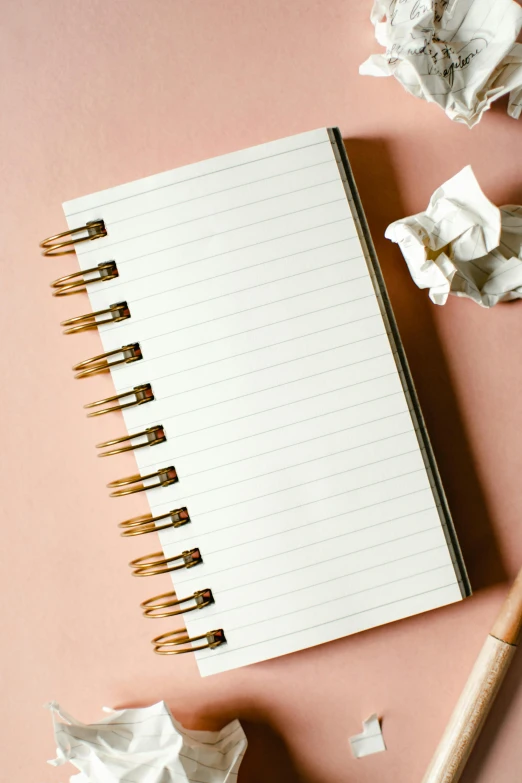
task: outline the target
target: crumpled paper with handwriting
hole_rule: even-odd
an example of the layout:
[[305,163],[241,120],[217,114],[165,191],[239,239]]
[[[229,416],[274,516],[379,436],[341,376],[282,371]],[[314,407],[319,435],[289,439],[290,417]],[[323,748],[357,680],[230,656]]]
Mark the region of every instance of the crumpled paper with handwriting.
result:
[[185,783],[235,783],[238,770],[247,746],[247,740],[239,721],[235,720],[218,732],[188,731],[175,721],[165,703],[161,702],[147,708],[110,711],[108,716],[97,723],[88,725],[81,723],[62,710],[56,702],[47,705],[52,712],[57,751],[57,758],[48,762],[55,767],[70,761],[81,772],[71,777],[71,783]]
[[514,0],[374,0],[371,16],[377,40],[387,50],[382,54],[371,55],[360,67],[359,72],[364,75],[383,76],[393,75],[411,95],[439,104],[451,119],[473,127],[495,99],[510,93],[508,112],[513,118],[519,118],[522,111],[522,44],[516,42],[522,23],[522,7]]
[[397,221],[388,226],[384,236],[399,244],[414,282],[421,288],[430,288],[430,299],[436,304],[444,305],[449,294],[469,298],[484,307],[491,307],[497,303],[522,298],[522,206],[509,205],[498,208],[489,201],[480,188],[471,167],[467,166],[435,191],[426,211]]

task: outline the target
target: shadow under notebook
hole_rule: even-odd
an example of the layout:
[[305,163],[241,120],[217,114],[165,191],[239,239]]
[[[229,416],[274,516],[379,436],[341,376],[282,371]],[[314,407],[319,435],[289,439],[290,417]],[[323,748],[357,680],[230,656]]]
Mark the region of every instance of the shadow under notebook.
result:
[[386,140],[378,139],[344,139],[345,144],[377,254],[388,290],[422,409],[472,587],[475,591],[506,581],[507,576],[475,466],[465,427],[451,383],[451,378],[432,313],[433,305],[425,292],[420,292],[413,283],[399,248],[383,236],[389,224],[407,214],[402,202]]

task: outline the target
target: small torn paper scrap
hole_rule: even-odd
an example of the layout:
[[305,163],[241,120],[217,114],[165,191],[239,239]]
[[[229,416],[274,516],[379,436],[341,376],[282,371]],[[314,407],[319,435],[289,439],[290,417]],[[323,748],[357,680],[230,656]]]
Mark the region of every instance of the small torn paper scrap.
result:
[[52,712],[57,751],[57,758],[48,762],[56,767],[69,761],[81,772],[70,779],[76,783],[117,783],[125,781],[136,783],[195,783],[200,780],[209,783],[226,783],[234,781],[247,746],[247,740],[239,721],[235,720],[220,731],[188,731],[176,722],[163,701],[147,708],[115,711],[98,723],[87,725],[77,721],[53,702],[47,706]]
[[385,751],[386,747],[383,737],[380,722],[376,714],[372,714],[369,718],[363,721],[363,732],[349,738],[352,752],[355,758],[360,758],[377,753]]
[[467,166],[435,191],[426,211],[397,221],[388,226],[384,235],[399,245],[413,279],[419,288],[430,288],[429,298],[437,305],[445,304],[449,294],[469,298],[483,307],[491,307],[498,303],[522,298],[522,206],[508,205],[498,208],[487,199],[477,181],[471,167]]
[[359,72],[364,75],[394,76],[411,95],[440,105],[450,119],[467,124],[470,128],[477,123],[493,101],[506,94],[510,94],[508,113],[515,118],[519,118],[522,110],[522,44],[516,42],[522,23],[522,7],[514,0],[374,0],[371,16],[377,41],[387,50],[382,54],[371,55],[360,67]]

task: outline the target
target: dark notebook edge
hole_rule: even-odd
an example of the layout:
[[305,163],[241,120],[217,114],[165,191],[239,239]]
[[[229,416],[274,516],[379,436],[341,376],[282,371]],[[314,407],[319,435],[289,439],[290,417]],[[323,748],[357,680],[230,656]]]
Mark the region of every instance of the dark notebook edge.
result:
[[398,367],[399,373],[417,435],[436,502],[462,596],[467,597],[473,593],[455,528],[418,398],[414,383],[375,250],[355,181],[340,132],[338,128],[329,128],[328,132],[343,183],[360,239],[391,344]]

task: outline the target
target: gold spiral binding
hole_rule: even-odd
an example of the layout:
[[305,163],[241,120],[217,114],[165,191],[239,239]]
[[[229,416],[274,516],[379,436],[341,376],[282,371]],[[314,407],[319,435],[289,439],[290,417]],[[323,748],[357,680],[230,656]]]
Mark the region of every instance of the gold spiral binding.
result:
[[[133,569],[132,574],[134,576],[141,577],[158,575],[168,573],[185,568],[191,568],[202,562],[202,558],[199,548],[184,551],[180,554],[170,557],[165,557],[164,552],[157,552],[144,556],[140,557],[129,562],[129,566]],[[176,563],[176,561],[183,561],[174,566],[170,563]]]
[[[129,441],[130,445],[113,449],[99,453],[97,457],[105,457],[139,449],[144,447],[157,445],[166,441],[166,436],[163,428],[160,424],[154,427],[150,427],[143,431],[104,442],[96,445],[96,448],[104,448]],[[143,442],[132,445],[131,440],[143,437],[147,439]]]
[[[179,480],[174,465],[169,467],[161,469],[153,473],[142,476],[138,474],[111,482],[106,486],[109,488],[119,488],[109,494],[112,497],[118,497],[148,490],[154,488],[171,485]],[[144,481],[158,477],[158,482],[148,486],[143,483]],[[120,490],[119,487],[126,487]],[[134,484],[138,486],[130,486]]]
[[[207,649],[213,649],[227,642],[223,629],[219,629],[200,635],[190,638],[184,629],[180,629],[163,634],[154,638],[152,642],[154,645],[154,652],[163,655],[174,655],[194,652],[200,650]],[[207,643],[202,645],[185,647],[182,645],[188,645],[206,638]],[[172,649],[177,647],[181,649]]]
[[[108,308],[83,315],[71,318],[61,322],[61,326],[69,327],[64,330],[63,334],[70,334],[94,329],[106,324],[122,321],[131,317],[127,302],[123,301],[112,305]],[[108,314],[111,316],[103,320],[97,320],[97,318]]]
[[[164,514],[156,516],[152,516],[151,514],[135,517],[120,523],[118,526],[124,530],[119,534],[123,537],[128,537],[155,532],[173,527],[176,528],[191,522],[187,507],[177,509],[172,510]],[[171,520],[166,524],[156,526],[155,523],[168,518]]]
[[[178,600],[176,592],[169,592],[156,596],[141,603],[140,605],[143,610],[143,616],[150,618],[162,618],[175,616],[204,608],[215,602],[210,588],[205,590],[196,591],[190,596]],[[190,601],[194,602],[189,606],[172,610],[171,607],[179,607]]]
[[[137,406],[154,401],[154,396],[151,385],[147,383],[135,387],[127,392],[122,393],[90,403],[84,405],[84,409],[92,408],[114,402],[118,402],[118,404],[93,411],[87,414],[88,417],[94,417],[121,410],[128,408]],[[133,395],[136,398],[131,402],[120,404],[119,401]]]
[[[97,282],[106,282],[119,276],[119,274],[115,261],[100,262],[97,266],[61,277],[57,279],[50,284],[53,289],[53,296],[66,296],[86,291],[89,284]],[[86,279],[86,275],[97,273],[97,277]]]
[[[143,359],[139,343],[133,343],[80,362],[72,367],[73,371],[76,371],[75,378],[82,378],[91,375],[106,372],[112,368],[122,364],[128,364]],[[111,363],[107,360],[112,356],[120,355],[123,357]]]
[[[87,241],[89,241],[104,237],[108,234],[103,220],[88,221],[84,226],[57,234],[47,238],[40,243],[40,246],[43,250],[42,256],[57,256],[69,254],[75,252],[75,245]],[[70,237],[65,241],[61,241],[66,237]]]

